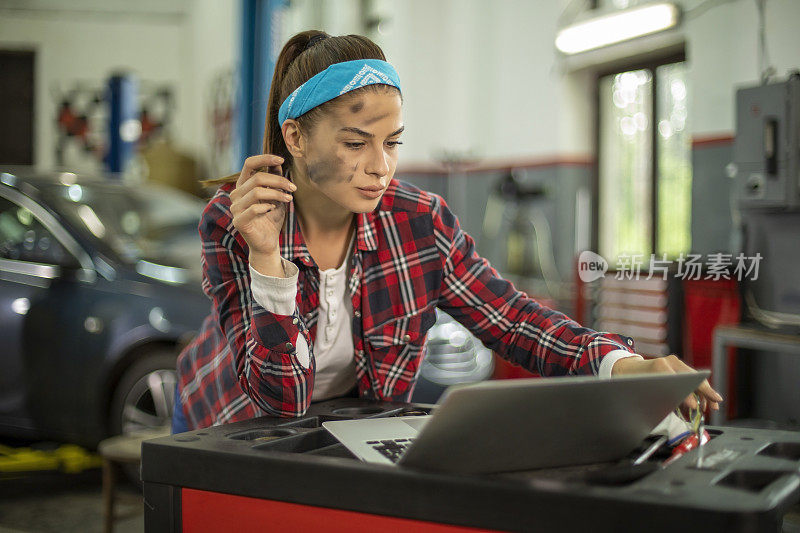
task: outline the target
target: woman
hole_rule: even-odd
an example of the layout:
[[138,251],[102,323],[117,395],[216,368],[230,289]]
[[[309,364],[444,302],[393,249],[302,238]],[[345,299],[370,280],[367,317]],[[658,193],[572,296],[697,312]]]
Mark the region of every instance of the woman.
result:
[[[677,372],[693,371],[674,356],[646,361],[634,353],[631,339],[587,329],[519,292],[475,252],[473,239],[463,231],[442,198],[393,179],[402,131],[402,98],[398,76],[377,45],[358,35],[332,37],[314,30],[292,36],[279,55],[270,91],[265,131],[264,154],[247,158],[240,174],[216,181],[222,185],[206,207],[200,225],[203,248],[203,287],[214,305],[197,338],[179,355],[174,432],[261,416],[301,416],[312,401],[347,395],[408,402],[417,377],[427,330],[434,324],[436,306],[447,312],[471,330],[488,348],[541,375]],[[715,409],[722,399],[705,381],[697,393]]]

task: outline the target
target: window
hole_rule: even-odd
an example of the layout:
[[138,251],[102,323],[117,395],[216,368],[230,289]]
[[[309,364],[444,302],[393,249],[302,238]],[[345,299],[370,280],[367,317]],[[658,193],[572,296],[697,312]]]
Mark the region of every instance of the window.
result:
[[643,66],[639,68],[605,74],[598,80],[598,219],[595,225],[597,250],[613,264],[621,254],[644,254],[646,260],[653,252],[660,258],[665,252],[670,259],[690,250],[691,173],[690,140],[688,132],[686,65],[681,57]]
[[61,244],[41,222],[35,217],[31,211],[4,198],[0,198],[0,259],[6,259],[56,265],[72,265],[76,263],[75,259],[67,252]]

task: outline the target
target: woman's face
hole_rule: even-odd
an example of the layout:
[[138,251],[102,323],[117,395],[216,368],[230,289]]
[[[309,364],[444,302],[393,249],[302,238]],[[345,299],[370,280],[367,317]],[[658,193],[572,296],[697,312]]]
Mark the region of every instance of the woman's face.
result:
[[398,145],[403,128],[401,96],[394,90],[376,91],[365,91],[339,105],[334,105],[314,127],[307,139],[304,161],[311,186],[337,204],[352,212],[370,212],[376,208],[395,171],[398,158]]

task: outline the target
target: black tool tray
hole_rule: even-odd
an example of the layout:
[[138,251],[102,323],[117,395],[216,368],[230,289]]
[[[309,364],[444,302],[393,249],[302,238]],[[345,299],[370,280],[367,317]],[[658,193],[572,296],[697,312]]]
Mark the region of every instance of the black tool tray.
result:
[[176,486],[390,516],[507,531],[618,531],[622,530],[730,532],[737,531],[780,531],[783,514],[800,499],[800,432],[721,427],[707,427],[713,439],[703,447],[703,465],[698,469],[696,449],[662,469],[666,448],[635,467],[631,460],[650,444],[651,436],[621,462],[487,475],[448,474],[360,462],[320,425],[327,420],[430,414],[432,405],[378,402],[347,398],[313,404],[304,417],[293,419],[264,417],[146,441],[142,445],[142,477],[145,488],[147,531],[175,530]]
[[238,431],[231,431],[237,424],[229,425],[224,437],[228,439],[250,441],[252,449],[288,453],[303,453],[356,459],[352,454],[321,426],[323,422],[333,420],[346,420],[375,417],[427,415],[431,413],[433,406],[384,403],[365,405],[363,401],[355,399],[343,399],[312,406],[303,418],[296,419],[262,418],[258,428],[251,427],[250,421],[241,424],[248,426]]

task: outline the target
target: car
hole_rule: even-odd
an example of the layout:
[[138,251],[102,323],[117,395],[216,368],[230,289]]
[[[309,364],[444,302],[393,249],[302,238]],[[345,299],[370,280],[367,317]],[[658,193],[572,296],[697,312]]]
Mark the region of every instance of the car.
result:
[[205,201],[177,190],[149,183],[125,183],[110,177],[91,178],[68,172],[38,172],[32,169],[8,169],[0,175],[0,433],[16,438],[61,440],[93,447],[106,436],[170,426],[176,380],[175,361],[180,349],[193,337],[212,308],[200,285],[200,241],[197,229]]

